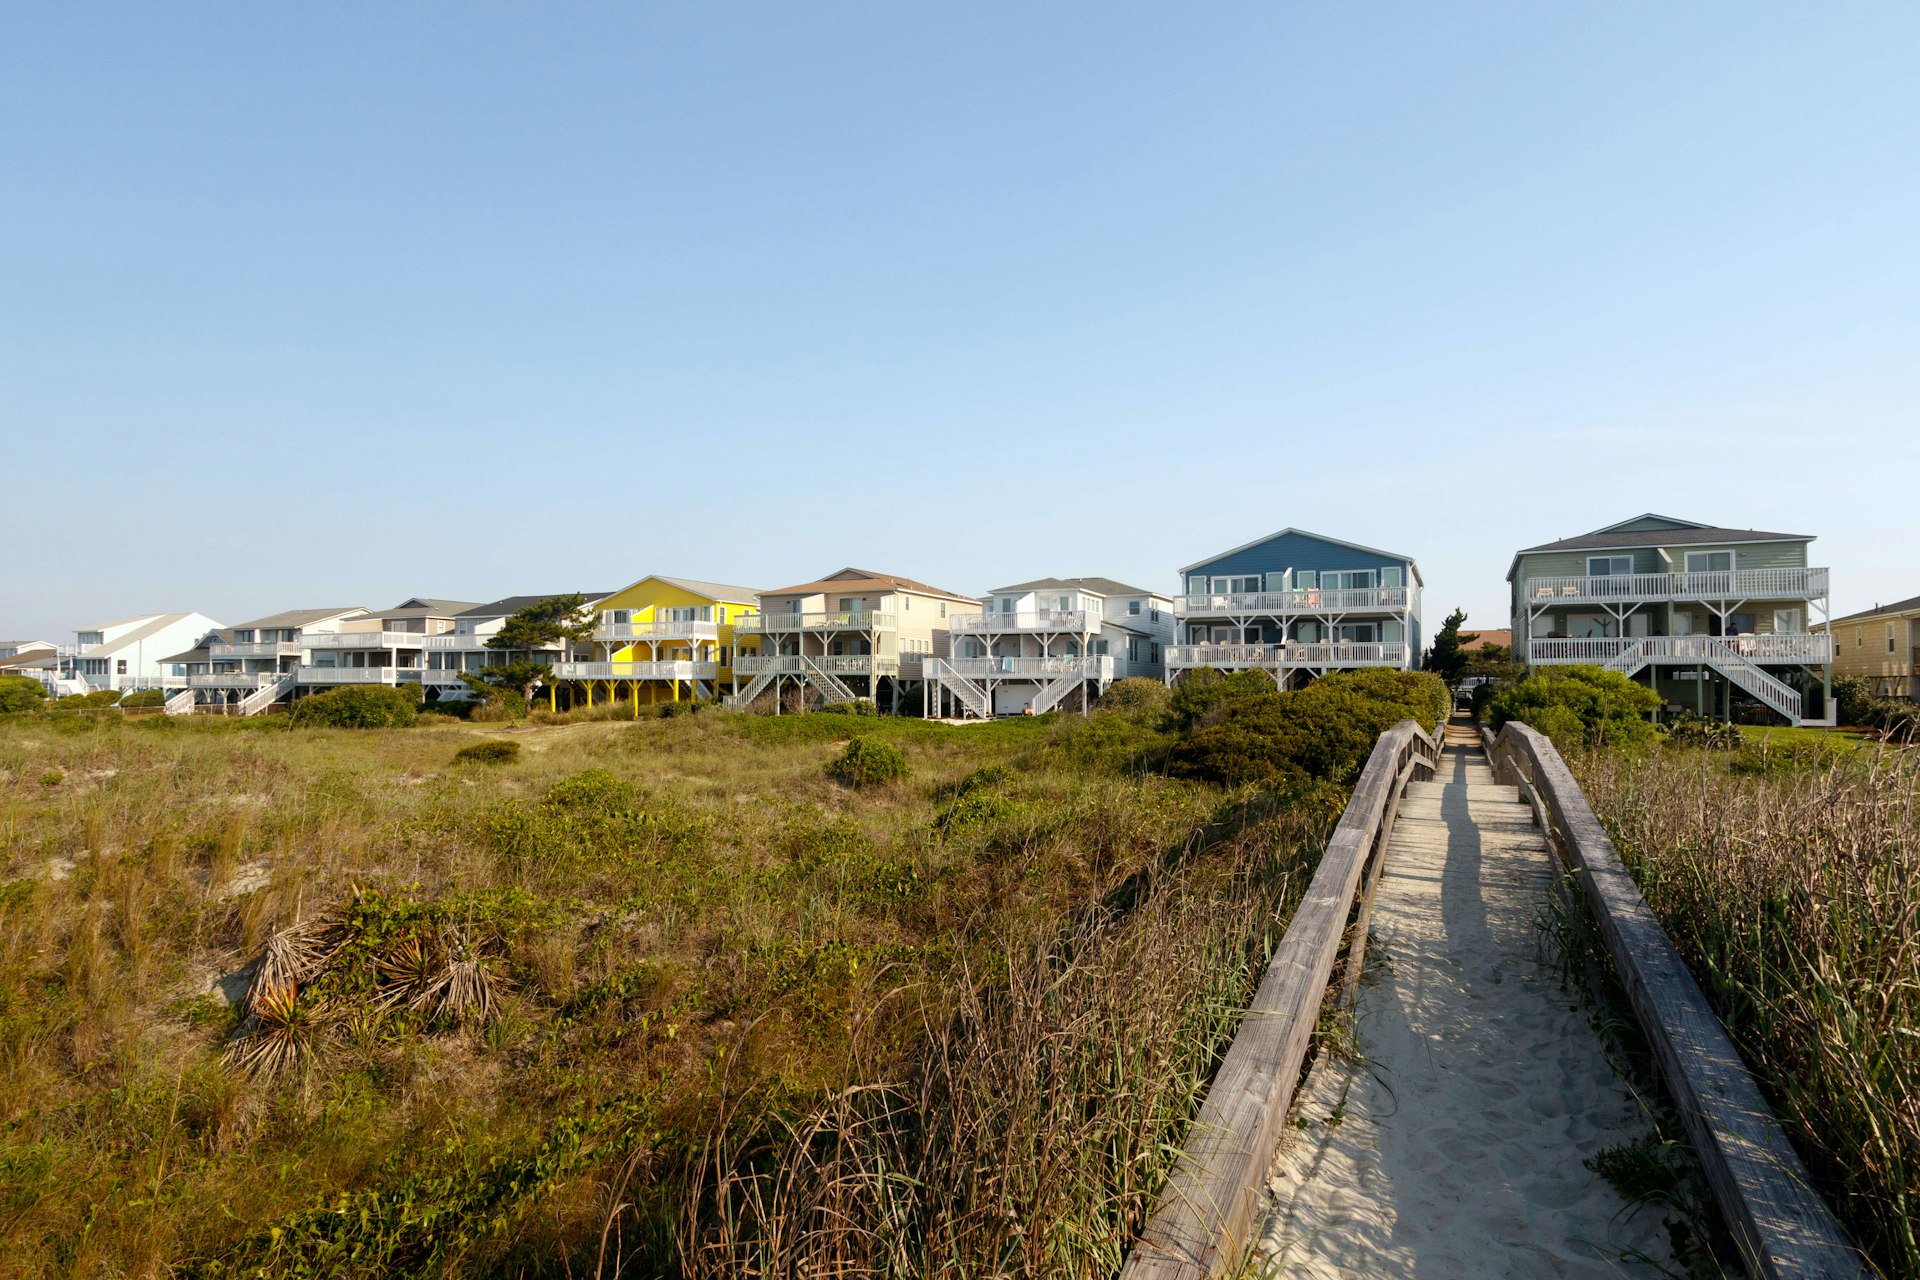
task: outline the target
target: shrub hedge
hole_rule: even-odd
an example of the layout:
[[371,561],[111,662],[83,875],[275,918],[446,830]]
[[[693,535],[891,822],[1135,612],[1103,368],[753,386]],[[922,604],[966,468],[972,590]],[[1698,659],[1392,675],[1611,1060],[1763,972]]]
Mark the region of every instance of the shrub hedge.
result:
[[398,686],[369,685],[345,687],[299,698],[291,710],[291,724],[295,727],[366,728],[411,727],[415,724],[420,704],[420,693],[418,685]]
[[1574,665],[1550,668],[1498,689],[1488,705],[1488,722],[1495,731],[1515,719],[1549,736],[1563,750],[1578,746],[1605,747],[1644,747],[1655,741],[1656,731],[1648,716],[1662,705],[1659,694],[1621,674],[1596,666]]

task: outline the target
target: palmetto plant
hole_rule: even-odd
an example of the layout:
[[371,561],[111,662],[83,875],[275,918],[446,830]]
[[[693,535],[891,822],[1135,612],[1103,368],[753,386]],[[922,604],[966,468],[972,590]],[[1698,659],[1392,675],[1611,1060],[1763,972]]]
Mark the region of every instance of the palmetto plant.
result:
[[291,985],[271,986],[250,993],[250,1028],[229,1043],[222,1055],[227,1068],[260,1078],[273,1079],[310,1064],[317,1057],[325,1027],[325,1004],[319,998],[304,998],[299,990]]

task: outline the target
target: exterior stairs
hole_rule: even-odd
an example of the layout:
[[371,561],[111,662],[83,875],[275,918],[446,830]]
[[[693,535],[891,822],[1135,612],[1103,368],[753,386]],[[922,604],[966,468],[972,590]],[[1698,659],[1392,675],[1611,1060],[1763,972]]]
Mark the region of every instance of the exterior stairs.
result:
[[1083,683],[1085,677],[1075,671],[1055,677],[1036,694],[1031,704],[1032,713],[1037,715],[1053,710],[1069,692]]
[[820,692],[827,703],[853,702],[859,697],[852,689],[836,676],[824,669],[812,657],[805,657],[803,661],[807,678]]
[[1649,664],[1681,665],[1698,664],[1709,667],[1799,727],[1805,721],[1802,695],[1718,637],[1694,636],[1689,637],[1649,637],[1638,640],[1604,662],[1605,668],[1630,676]]
[[251,716],[264,712],[290,694],[296,683],[296,676],[292,673],[286,673],[273,683],[262,687],[250,694],[234,707],[233,713],[242,716]]
[[777,677],[774,672],[763,672],[758,675],[744,688],[737,693],[727,697],[724,702],[728,707],[738,709],[749,705],[772,684]]
[[196,694],[191,688],[180,690],[168,697],[164,705],[166,715],[190,715],[195,711]]
[[947,662],[936,659],[928,659],[925,665],[927,673],[938,686],[951,692],[968,712],[980,719],[992,719],[990,696],[985,689],[968,678],[953,671]]

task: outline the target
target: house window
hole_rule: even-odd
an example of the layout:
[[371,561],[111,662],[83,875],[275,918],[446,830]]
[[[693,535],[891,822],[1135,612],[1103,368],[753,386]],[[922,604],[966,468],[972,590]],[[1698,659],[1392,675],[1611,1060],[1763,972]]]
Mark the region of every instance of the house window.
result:
[[1188,595],[1205,595],[1207,590],[1207,578],[1202,575],[1191,575],[1187,581]]
[[1716,552],[1690,552],[1685,554],[1685,569],[1687,573],[1731,571],[1734,567],[1734,554],[1730,551],[1718,551]]
[[727,608],[724,605],[718,608],[718,617],[717,619],[720,624],[725,624],[728,620]]
[[1382,568],[1382,586],[1389,588],[1398,588],[1404,585],[1403,574],[1403,567],[1395,565]]
[[723,646],[718,649],[718,663],[720,666],[727,667],[731,666],[731,647]]
[[1150,645],[1150,656],[1149,661],[1156,664],[1161,661],[1161,646],[1156,642]]
[[[128,665],[127,660],[116,660],[116,674],[125,676],[128,672]],[[1890,649],[1891,647],[1891,626],[1889,626]]]
[[1587,575],[1591,577],[1624,576],[1632,573],[1632,560],[1630,556],[1592,556],[1587,558]]
[[1863,647],[1864,643],[1864,633],[1863,628],[1856,628],[1855,636],[1857,649]]
[[[1894,622],[1887,622],[1886,627],[1886,638],[1887,652],[1892,653],[1896,652],[1896,628]],[[124,673],[124,662],[121,666]]]
[[1775,610],[1773,617],[1773,629],[1776,634],[1795,634],[1801,631],[1800,611],[1796,609]]
[[1140,643],[1139,638],[1135,637],[1129,639],[1127,656],[1129,661],[1134,662],[1139,661],[1140,655]]
[[942,602],[939,607],[939,616],[943,619],[947,617],[947,607],[946,603]]
[[1136,599],[1128,602],[1128,611],[1130,616],[1139,616],[1142,608],[1142,602]]
[[1149,610],[1150,621],[1157,622],[1160,618],[1160,612],[1156,606]]

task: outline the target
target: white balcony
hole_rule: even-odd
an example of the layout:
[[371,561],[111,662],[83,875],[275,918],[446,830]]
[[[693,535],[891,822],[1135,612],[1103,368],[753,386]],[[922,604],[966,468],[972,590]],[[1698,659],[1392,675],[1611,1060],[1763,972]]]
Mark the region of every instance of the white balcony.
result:
[[1088,612],[1080,610],[1044,610],[1028,612],[988,612],[950,615],[947,621],[950,631],[956,634],[974,634],[1048,632],[1084,634],[1088,628]]
[[1644,637],[1536,638],[1528,642],[1527,662],[1540,665],[1577,663],[1603,665],[1633,649],[1649,664],[1677,664],[1721,662],[1731,656],[1757,664],[1823,665],[1832,662],[1832,637],[1825,633],[1773,633],[1726,637],[1700,636]]
[[[320,632],[303,634],[301,645],[309,650],[377,650],[401,648],[418,650],[426,646],[426,642],[440,637],[417,632],[370,631],[366,632]],[[469,637],[458,637],[463,640]]]
[[1316,588],[1240,593],[1212,593],[1187,595],[1174,599],[1176,618],[1186,618],[1312,615],[1369,611],[1398,612],[1409,608],[1411,594],[1409,587],[1388,587],[1324,590]]
[[601,642],[614,643],[717,640],[719,632],[716,622],[691,620],[622,623],[600,622],[593,630],[593,639]]
[[890,612],[844,611],[840,612],[778,613],[763,613],[741,621],[737,626],[742,631],[757,634],[784,633],[810,630],[833,631],[870,631],[896,629],[896,615]]
[[978,680],[1011,679],[1032,679],[1049,680],[1064,675],[1077,675],[1089,679],[1112,680],[1115,660],[1110,656],[1097,655],[1082,657],[992,657],[956,658],[947,660],[947,667],[955,674]]
[[[752,677],[764,674],[802,676],[817,672],[838,676],[894,676],[900,674],[902,663],[901,658],[873,655],[813,655],[804,657],[793,655],[741,655],[734,658],[733,670],[736,675]],[[925,655],[913,655],[913,659],[924,659]]]
[[488,637],[472,633],[447,632],[430,635],[413,635],[409,633],[387,633],[412,635],[411,642],[404,647],[418,648],[423,650],[480,652],[486,650]]
[[338,667],[303,665],[297,669],[297,682],[302,685],[322,685],[397,684],[401,669],[389,666],[373,667]]
[[1674,601],[1779,600],[1813,600],[1828,596],[1829,569],[1823,568],[1779,568],[1666,573],[1528,578],[1522,585],[1522,603],[1535,610],[1551,603],[1652,603]]
[[1338,642],[1334,643],[1294,643],[1282,645],[1230,644],[1174,645],[1164,650],[1169,669],[1189,669],[1208,666],[1225,669],[1258,668],[1274,670],[1285,668],[1355,668],[1379,666],[1402,668],[1409,666],[1409,648],[1403,643]]
[[257,689],[277,683],[285,676],[282,672],[218,672],[189,675],[186,679],[186,687],[194,689]]
[[637,661],[633,662],[563,662],[553,664],[553,673],[556,679],[593,680],[716,680],[720,669],[717,663],[688,661]]
[[299,656],[302,651],[302,644],[298,642],[278,641],[272,642],[227,643],[215,642],[208,647],[211,658],[224,659],[273,658]]

